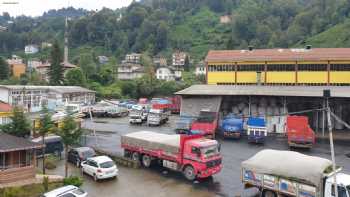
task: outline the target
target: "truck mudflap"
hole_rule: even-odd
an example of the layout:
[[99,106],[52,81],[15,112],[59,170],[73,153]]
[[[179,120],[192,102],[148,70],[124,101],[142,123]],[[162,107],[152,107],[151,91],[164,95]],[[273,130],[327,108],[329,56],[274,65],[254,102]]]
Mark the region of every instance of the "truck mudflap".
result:
[[197,176],[199,178],[206,178],[211,176],[220,172],[222,168],[222,164],[218,165],[214,167],[205,169],[207,170],[201,171],[199,172]]

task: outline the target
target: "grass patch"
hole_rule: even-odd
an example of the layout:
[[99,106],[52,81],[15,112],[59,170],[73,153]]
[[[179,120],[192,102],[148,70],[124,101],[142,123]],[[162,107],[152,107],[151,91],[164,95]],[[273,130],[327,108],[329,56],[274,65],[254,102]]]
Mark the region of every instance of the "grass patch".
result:
[[[29,185],[20,187],[14,187],[2,189],[0,189],[0,196],[3,197],[37,197],[46,192],[43,184],[31,184],[33,185]],[[63,184],[61,183],[49,183],[48,186],[49,191],[50,191],[59,187],[63,186]]]

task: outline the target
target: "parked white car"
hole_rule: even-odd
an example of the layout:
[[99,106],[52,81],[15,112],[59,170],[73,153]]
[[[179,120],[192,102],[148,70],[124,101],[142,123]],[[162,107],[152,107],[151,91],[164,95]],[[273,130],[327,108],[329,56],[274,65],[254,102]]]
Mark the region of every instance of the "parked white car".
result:
[[77,187],[72,185],[68,185],[68,186],[61,187],[46,193],[41,196],[42,197],[87,197],[88,195],[88,193]]
[[93,177],[95,181],[97,181],[101,179],[113,178],[117,177],[118,173],[118,170],[116,165],[112,159],[107,156],[96,156],[98,157],[93,157],[88,159],[81,164],[83,173],[85,173]]

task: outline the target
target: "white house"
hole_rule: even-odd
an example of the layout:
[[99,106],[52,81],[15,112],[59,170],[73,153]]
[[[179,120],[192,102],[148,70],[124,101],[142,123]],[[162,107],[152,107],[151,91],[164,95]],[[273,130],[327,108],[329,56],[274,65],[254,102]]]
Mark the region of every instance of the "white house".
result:
[[38,46],[36,45],[26,45],[25,48],[25,54],[34,54],[38,52],[39,50]]
[[158,68],[157,67],[156,74],[156,78],[160,80],[173,81],[175,80],[178,81],[182,79],[182,70],[175,67],[168,66],[162,66]]
[[132,54],[127,54],[125,57],[125,61],[124,59],[123,63],[130,63],[139,64],[141,60],[141,57],[142,55],[138,53],[130,53]]
[[95,92],[91,90],[77,86],[33,86],[11,85],[0,85],[0,100],[13,106],[20,106],[29,112],[37,112],[42,110],[42,106],[47,106],[51,109],[55,109],[59,104],[72,103],[72,102],[80,104],[93,104],[95,101]]
[[174,70],[169,67],[159,67],[158,69],[157,67],[156,74],[156,78],[160,80],[172,81],[175,80],[175,75]]
[[183,52],[175,52],[177,53],[173,53],[172,58],[172,66],[179,67],[183,68],[185,64],[185,59],[186,61],[187,54]]
[[206,68],[203,61],[201,61],[201,63],[200,61],[196,67],[195,72],[195,74],[196,76],[203,75],[207,74],[206,73]]
[[139,64],[129,63],[124,63],[119,66],[118,67],[118,79],[123,80],[131,80],[135,79],[140,78],[145,74],[145,71],[143,66]]

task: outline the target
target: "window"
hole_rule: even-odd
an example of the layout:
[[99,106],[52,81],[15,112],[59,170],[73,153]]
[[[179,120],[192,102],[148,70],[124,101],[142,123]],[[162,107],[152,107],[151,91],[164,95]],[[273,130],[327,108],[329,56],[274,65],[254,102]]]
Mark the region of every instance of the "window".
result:
[[327,64],[298,64],[298,71],[327,71]]
[[[337,190],[338,188],[338,197],[347,197],[347,193],[346,189],[342,186],[338,186]],[[333,184],[331,190],[331,195],[334,196],[335,196],[335,189]]]
[[90,161],[92,160],[88,161],[88,165],[90,165],[90,166],[98,168],[98,166],[96,162],[94,161]]
[[330,68],[331,71],[350,71],[350,65],[348,64],[332,64]]
[[197,155],[201,153],[200,149],[197,147],[192,147],[191,152],[191,153],[196,154],[197,154]]
[[238,71],[264,71],[264,69],[265,65],[238,65]]
[[267,70],[270,71],[295,71],[295,65],[293,64],[270,64],[268,65],[267,66]]
[[5,168],[4,164],[5,154],[4,153],[0,153],[0,170]]
[[60,197],[75,197],[75,195],[71,193],[67,193],[67,194],[60,195]]

